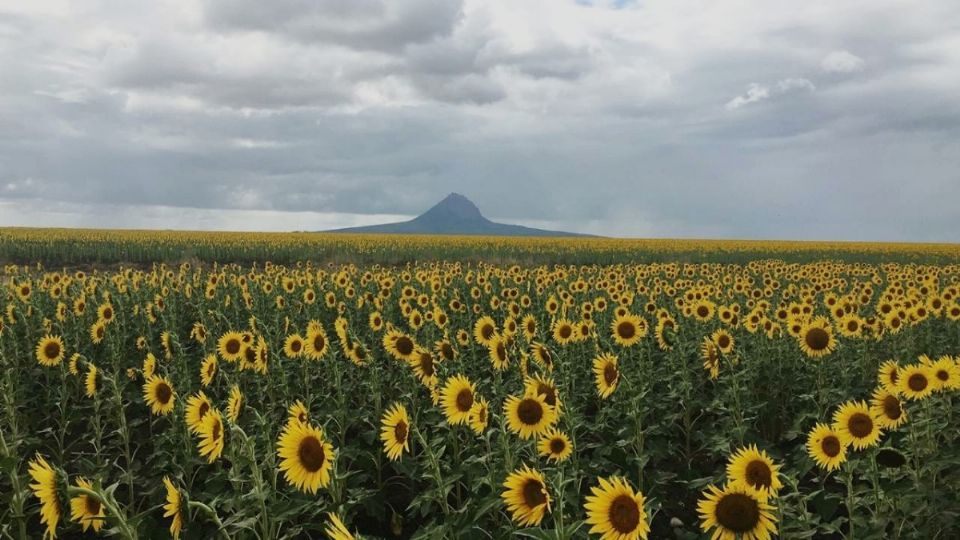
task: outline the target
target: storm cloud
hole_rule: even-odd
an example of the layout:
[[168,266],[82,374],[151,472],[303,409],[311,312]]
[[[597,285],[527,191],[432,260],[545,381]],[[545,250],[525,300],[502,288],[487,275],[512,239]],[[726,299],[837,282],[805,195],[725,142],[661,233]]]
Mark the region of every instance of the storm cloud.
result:
[[502,0],[160,0],[156,2],[40,0],[0,2],[0,225],[131,227],[206,229],[316,230],[388,221],[417,214],[452,191],[467,194],[492,220],[615,236],[960,241],[960,25],[960,2],[939,0],[914,4],[893,0],[695,2],[691,0],[618,1]]

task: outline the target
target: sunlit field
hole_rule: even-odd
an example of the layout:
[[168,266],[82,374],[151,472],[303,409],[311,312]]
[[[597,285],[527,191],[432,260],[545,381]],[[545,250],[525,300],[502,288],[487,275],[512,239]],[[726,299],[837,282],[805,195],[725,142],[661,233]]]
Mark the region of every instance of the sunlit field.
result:
[[526,538],[680,539],[861,538],[960,538],[960,246],[948,245],[533,239],[1,229],[0,324],[0,537],[17,539],[110,536],[125,538]]

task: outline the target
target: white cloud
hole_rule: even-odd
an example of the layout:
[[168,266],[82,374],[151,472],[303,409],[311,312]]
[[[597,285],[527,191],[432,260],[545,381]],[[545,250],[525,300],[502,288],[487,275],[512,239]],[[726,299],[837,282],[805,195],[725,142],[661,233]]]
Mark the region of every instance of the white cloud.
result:
[[815,91],[816,87],[810,80],[803,78],[789,78],[778,81],[771,87],[766,86],[755,83],[750,83],[744,95],[737,96],[728,102],[725,107],[729,110],[735,110],[749,104],[765,100],[777,95],[785,94],[800,90]]
[[845,50],[837,50],[829,53],[821,62],[821,67],[823,71],[830,73],[851,73],[863,70],[866,62],[861,58]]

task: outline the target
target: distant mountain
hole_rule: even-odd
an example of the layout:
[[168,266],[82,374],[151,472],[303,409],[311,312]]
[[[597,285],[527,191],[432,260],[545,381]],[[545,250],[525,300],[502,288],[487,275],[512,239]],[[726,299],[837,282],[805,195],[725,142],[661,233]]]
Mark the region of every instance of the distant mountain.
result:
[[590,236],[574,233],[544,230],[516,225],[498,223],[485,218],[475,204],[464,196],[456,193],[452,193],[418,217],[409,221],[368,226],[337,229],[329,232],[352,233],[407,234],[475,235],[508,236],[567,237]]

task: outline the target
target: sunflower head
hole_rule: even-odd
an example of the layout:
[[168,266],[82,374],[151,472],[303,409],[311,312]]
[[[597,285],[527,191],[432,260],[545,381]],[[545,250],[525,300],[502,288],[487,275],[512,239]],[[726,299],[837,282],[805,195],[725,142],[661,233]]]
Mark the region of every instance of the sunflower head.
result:
[[776,531],[776,519],[773,514],[774,508],[769,504],[758,499],[747,487],[737,484],[729,484],[721,490],[715,486],[709,486],[698,504],[702,531],[714,529],[713,538],[748,538],[760,540],[769,540]]
[[544,516],[550,509],[551,500],[544,476],[538,471],[525,465],[524,466],[510,474],[503,484],[504,490],[501,497],[511,514],[513,521],[522,526],[536,526],[540,524]]
[[315,494],[320,487],[326,487],[330,481],[330,474],[333,464],[334,454],[332,445],[324,439],[323,431],[308,424],[291,423],[286,425],[277,442],[277,451],[280,462],[279,468],[284,473],[285,479],[299,490]]
[[858,450],[873,446],[879,443],[882,431],[879,423],[865,402],[861,401],[849,401],[841,406],[834,414],[833,421],[833,428],[844,443],[849,444]]
[[544,395],[528,390],[521,396],[509,396],[504,402],[504,411],[510,431],[525,439],[544,434],[546,430],[553,426],[557,419],[555,410],[546,403]]
[[599,478],[599,486],[591,487],[591,495],[586,498],[585,507],[587,514],[586,524],[593,525],[589,532],[599,534],[605,539],[646,539],[650,529],[645,508],[645,498],[641,492],[635,491],[623,477]]
[[383,444],[383,448],[389,459],[394,460],[398,460],[404,451],[409,451],[409,440],[411,428],[408,414],[406,408],[402,404],[394,403],[384,414],[381,421],[381,433],[380,437]]
[[780,466],[775,464],[765,451],[758,450],[755,444],[741,449],[730,457],[727,469],[727,475],[730,481],[744,485],[760,500],[767,501],[770,497],[774,497],[782,486],[779,476]]
[[846,461],[847,445],[836,431],[826,424],[817,424],[808,435],[806,445],[808,455],[822,468],[828,471],[832,471],[838,469],[842,463]]
[[540,455],[546,457],[549,461],[558,462],[562,462],[569,458],[573,451],[572,443],[566,434],[552,427],[544,433],[541,437],[538,444],[538,448]]
[[452,425],[463,424],[468,422],[470,413],[475,401],[475,395],[476,391],[475,386],[468,378],[462,375],[457,375],[447,379],[441,392],[441,397],[440,401],[448,422]]

